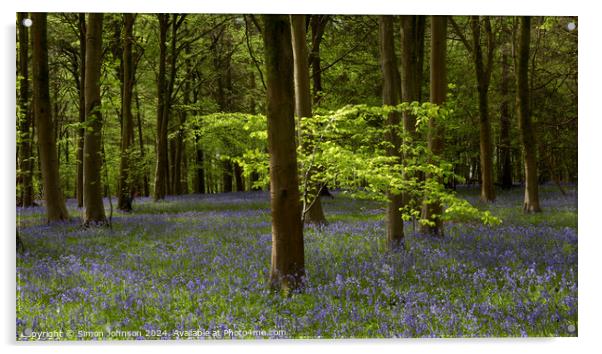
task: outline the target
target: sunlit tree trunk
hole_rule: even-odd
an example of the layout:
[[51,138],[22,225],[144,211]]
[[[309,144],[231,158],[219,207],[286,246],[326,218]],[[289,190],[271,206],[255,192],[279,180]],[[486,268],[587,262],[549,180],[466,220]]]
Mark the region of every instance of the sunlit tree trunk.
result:
[[268,144],[270,156],[270,184],[272,227],[272,246],[270,284],[272,289],[280,289],[286,292],[301,287],[304,279],[304,259],[303,226],[301,220],[301,209],[297,170],[297,161],[295,141],[293,68],[294,62],[291,44],[290,24],[287,15],[264,15],[264,43],[267,74],[267,100]]
[[[379,17],[379,35],[381,62],[381,67],[383,78],[383,87],[382,96],[384,105],[395,106],[399,104],[400,94],[400,84],[398,81],[398,75],[397,61],[395,53],[393,16],[384,15]],[[391,250],[403,248],[404,233],[402,216],[400,210],[403,205],[403,200],[401,192],[387,191],[388,201],[386,215],[386,223],[388,247]],[[387,123],[388,129],[386,135],[386,139],[391,145],[386,154],[397,158],[397,162],[401,164],[401,139],[399,133],[400,114],[396,112],[391,112],[387,118]]]
[[132,184],[130,178],[130,163],[129,159],[130,149],[133,143],[133,136],[132,100],[133,82],[134,78],[132,50],[134,15],[127,13],[124,16],[123,60],[123,78],[122,107],[121,111],[122,115],[121,148],[118,206],[119,209],[125,211],[131,211],[132,207]]
[[[84,84],[85,86],[85,68],[86,46],[86,19],[84,13],[78,13],[79,47],[80,63],[79,67],[80,73],[79,102],[79,123],[84,125],[86,116]],[[84,142],[85,128],[81,127],[78,131],[77,146],[77,155],[76,170],[77,168],[76,194],[78,207],[83,207],[83,192],[84,188],[83,173],[84,147]]]
[[88,25],[86,39],[86,64],[85,84],[86,130],[84,140],[84,205],[85,209],[84,218],[84,225],[95,223],[102,224],[106,223],[106,219],[103,201],[103,192],[101,176],[102,162],[102,125],[100,84],[102,57],[103,13],[90,13],[88,17]]
[[[447,16],[431,16],[431,48],[430,71],[430,101],[435,104],[440,105],[445,101],[447,89],[446,54]],[[443,227],[441,219],[442,207],[439,202],[432,202],[423,204],[422,218],[431,221],[434,225],[426,224],[421,224],[421,232],[430,234],[436,236],[443,236]],[[432,118],[429,122],[428,147],[433,155],[441,155],[443,151],[443,130],[439,123]]]
[[523,209],[526,213],[537,212],[541,212],[538,190],[538,178],[535,135],[530,116],[528,70],[529,62],[530,30],[530,16],[525,16],[520,18],[520,27],[518,51],[517,84],[517,99],[519,126],[521,133],[521,141],[523,149],[525,176],[525,191]]
[[18,205],[25,207],[29,207],[34,205],[32,177],[32,130],[32,113],[29,101],[30,96],[29,77],[29,29],[23,25],[23,21],[27,18],[28,13],[18,13],[19,67],[19,107],[21,114],[18,123],[19,144],[18,167],[19,172],[17,177],[20,188],[18,198]]
[[[306,17],[303,15],[291,15],[292,49],[293,47],[294,65],[295,107],[295,113],[298,119],[308,118],[312,116],[312,106],[310,85],[308,55],[306,36],[305,23]],[[305,222],[319,225],[326,224],[326,220],[319,194],[319,186],[312,183],[308,183],[308,187],[307,196],[305,204],[307,210],[302,211],[306,213],[303,218]],[[304,141],[300,141],[307,153],[309,153],[307,145]],[[311,169],[305,178],[311,179]],[[314,169],[315,165],[308,168]]]
[[53,123],[51,117],[51,110],[49,88],[48,50],[47,43],[47,13],[32,13],[33,68],[33,83],[34,113],[37,128],[40,165],[48,221],[61,221],[69,218],[63,194],[60,185],[60,179],[58,165],[58,158]]

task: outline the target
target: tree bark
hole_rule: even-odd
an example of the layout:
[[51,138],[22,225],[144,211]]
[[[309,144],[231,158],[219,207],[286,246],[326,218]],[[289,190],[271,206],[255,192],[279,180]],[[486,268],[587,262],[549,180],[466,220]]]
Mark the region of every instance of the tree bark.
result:
[[[138,135],[140,150],[140,157],[142,161],[145,161],[145,150],[143,137],[142,130],[142,121],[138,92],[135,96],[136,106],[137,125],[138,131]],[[142,185],[143,192],[145,197],[148,197],[150,194],[148,177],[148,173],[146,164],[145,162],[144,167]]]
[[[400,92],[400,85],[398,81],[398,72],[397,59],[395,53],[393,16],[387,15],[379,16],[379,35],[381,62],[381,67],[383,78],[383,89],[382,96],[384,105],[395,106],[399,104]],[[402,193],[389,190],[387,193],[388,200],[387,204],[386,219],[387,241],[389,250],[397,250],[403,248],[404,235],[402,214],[400,209],[403,207]],[[400,120],[400,114],[396,112],[391,112],[387,118],[387,127],[386,140],[392,145],[388,149],[387,154],[396,158],[400,164],[402,159],[401,152],[401,138],[398,132]]]
[[481,177],[481,190],[480,199],[485,202],[491,202],[495,201],[495,191],[493,171],[493,158],[491,132],[491,124],[489,119],[488,104],[488,92],[493,62],[493,53],[494,49],[493,36],[489,18],[485,17],[484,21],[485,25],[487,40],[487,55],[486,62],[484,62],[483,51],[481,44],[481,22],[478,16],[471,16],[472,38],[472,51],[476,74],[478,93],[480,125],[480,155]]
[[[79,123],[83,125],[85,122],[86,115],[84,87],[85,83],[85,69],[86,47],[86,19],[84,13],[79,13],[78,16],[80,60],[79,71],[80,76],[79,81]],[[85,128],[81,127],[78,131],[77,150],[77,163],[76,161],[77,175],[76,189],[77,203],[78,207],[83,207],[84,182],[83,171],[84,149],[84,142]]]
[[538,190],[538,179],[535,135],[530,116],[529,97],[529,87],[528,76],[530,36],[530,16],[525,16],[520,18],[520,26],[518,56],[517,79],[517,100],[519,124],[519,128],[521,132],[521,141],[523,148],[525,176],[525,191],[523,207],[524,212],[528,213],[535,212],[541,212]]
[[160,31],[159,46],[159,69],[157,81],[157,90],[158,94],[157,107],[157,131],[156,152],[157,156],[156,160],[154,201],[164,199],[167,192],[168,175],[167,177],[168,165],[167,136],[167,115],[165,111],[167,102],[166,77],[166,55],[167,49],[166,44],[167,36],[167,32],[169,25],[169,15],[165,14],[158,14]]
[[127,12],[124,16],[123,60],[123,81],[122,104],[121,112],[122,116],[121,147],[120,175],[119,180],[119,186],[118,209],[125,211],[132,211],[132,185],[130,175],[130,162],[129,160],[130,148],[133,143],[134,132],[133,134],[132,101],[133,82],[135,75],[133,66],[132,49],[133,33],[134,15]]
[[86,37],[86,63],[85,84],[86,130],[84,140],[84,205],[85,209],[84,220],[84,225],[89,225],[94,223],[103,224],[107,223],[103,202],[103,192],[101,176],[102,162],[102,124],[100,86],[102,59],[103,13],[89,13],[88,18],[88,27]]
[[[401,16],[401,64],[402,68],[401,77],[401,90],[402,102],[422,102],[423,65],[424,63],[424,41],[426,16],[413,16],[405,15]],[[418,141],[419,137],[416,132],[416,117],[408,111],[403,111],[403,126],[404,130],[409,136],[410,141],[405,142],[412,144],[412,141]],[[403,203],[406,205],[416,202],[407,193],[403,197]]]
[[32,13],[33,71],[34,116],[36,120],[38,138],[39,154],[47,216],[48,222],[67,220],[69,217],[64,198],[60,185],[60,179],[58,165],[58,158],[53,123],[51,117],[51,111],[49,88],[48,52],[47,41],[47,13]]
[[32,178],[32,142],[33,138],[32,131],[32,113],[29,101],[30,94],[29,81],[29,70],[28,66],[29,60],[29,29],[23,25],[23,21],[27,18],[28,13],[18,13],[19,45],[19,73],[20,77],[19,106],[21,114],[19,118],[19,140],[18,171],[19,197],[18,204],[23,207],[29,207],[34,205],[33,187]]
[[312,47],[309,59],[312,69],[313,91],[313,101],[314,105],[317,105],[321,99],[323,90],[322,85],[321,66],[320,47],[326,26],[330,18],[330,15],[312,15],[310,19],[310,23],[312,34]]
[[[306,39],[305,20],[305,15],[290,15],[291,25],[292,45],[294,60],[295,111],[298,120],[312,117],[312,106],[310,86],[308,52]],[[322,206],[321,199],[319,193],[320,187],[310,182],[308,186],[307,196],[304,205],[311,204],[307,210],[303,210],[305,214],[303,218],[306,223],[312,224],[323,225],[327,223]],[[309,166],[310,170],[306,177],[311,181],[312,170],[316,170],[314,166]],[[310,153],[308,145],[301,141],[302,146],[306,153]],[[315,197],[315,202],[311,202]]]
[[[430,102],[439,105],[444,103],[446,97],[447,91],[446,52],[447,26],[447,16],[431,16],[431,47],[430,70]],[[442,206],[439,202],[432,202],[428,203],[424,203],[422,211],[422,218],[431,221],[435,225],[421,224],[421,232],[440,237],[443,237],[443,227],[441,218]],[[432,154],[436,156],[442,154],[443,150],[443,131],[441,125],[434,119],[429,120],[428,147]]]
[[293,68],[294,62],[291,44],[290,24],[287,15],[264,15],[264,43],[267,74],[267,100],[268,144],[270,155],[270,185],[272,224],[272,249],[270,279],[270,288],[283,290],[285,293],[302,287],[305,273],[304,262],[303,226],[301,220],[301,210],[297,169],[297,161],[295,141]]
[[511,125],[509,105],[509,72],[508,55],[507,50],[503,47],[501,60],[502,72],[500,91],[502,98],[500,109],[500,153],[501,175],[502,180],[501,183],[502,189],[508,189],[512,187],[513,182],[512,177],[511,148],[510,129]]
[[[402,53],[401,62],[402,66],[401,85],[402,101],[407,102],[422,101],[421,90],[423,79],[424,45],[425,24],[426,20],[425,16],[411,16],[403,15],[401,19],[402,45]],[[416,118],[408,112],[404,112],[403,117],[404,130],[414,135],[416,131]]]

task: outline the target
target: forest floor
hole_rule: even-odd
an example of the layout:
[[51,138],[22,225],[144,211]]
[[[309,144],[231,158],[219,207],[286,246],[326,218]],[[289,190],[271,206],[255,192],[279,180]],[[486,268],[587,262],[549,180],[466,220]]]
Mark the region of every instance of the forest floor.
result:
[[[307,227],[305,231],[305,253],[308,286],[303,293],[286,296],[269,292],[266,283],[270,265],[271,233],[269,198],[266,192],[256,192],[170,197],[159,203],[144,198],[136,200],[132,214],[114,213],[111,228],[82,228],[78,217],[69,222],[46,225],[43,207],[17,209],[18,225],[27,250],[17,257],[17,340],[48,339],[144,339],[412,337],[551,336],[577,336],[577,190],[573,185],[563,196],[555,186],[541,187],[542,214],[524,215],[521,210],[523,191],[519,188],[501,194],[493,205],[478,204],[478,189],[460,187],[459,194],[503,219],[502,225],[492,227],[466,223],[447,223],[443,240],[414,234],[411,223],[406,223],[406,251],[393,254],[385,252],[384,207],[381,203],[354,199],[342,194],[322,199],[329,224],[323,228]],[[82,213],[71,200],[67,202],[72,217]]]

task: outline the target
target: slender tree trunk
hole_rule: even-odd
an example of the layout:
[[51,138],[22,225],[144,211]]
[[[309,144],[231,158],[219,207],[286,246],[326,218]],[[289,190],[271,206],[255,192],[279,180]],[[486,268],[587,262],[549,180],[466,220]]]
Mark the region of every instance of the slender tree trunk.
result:
[[328,15],[312,15],[310,19],[310,24],[312,32],[312,47],[309,59],[312,67],[313,91],[313,102],[316,106],[321,98],[323,89],[322,86],[320,47],[326,26],[330,18]]
[[[383,76],[383,89],[382,96],[384,105],[395,106],[399,103],[400,93],[399,95],[400,86],[398,79],[397,59],[395,53],[393,16],[385,15],[379,17],[379,36],[381,60],[381,68]],[[400,210],[403,206],[403,201],[402,194],[389,191],[387,193],[388,201],[386,214],[387,223],[386,225],[388,246],[389,250],[397,250],[403,248],[404,233],[402,215]],[[396,112],[391,112],[387,118],[387,123],[388,129],[386,135],[386,139],[391,145],[387,152],[389,156],[397,157],[399,164],[402,160],[401,151],[401,139],[398,132],[398,128],[400,121],[400,114]]]
[[[294,75],[295,97],[295,113],[298,120],[312,117],[312,107],[309,74],[308,52],[306,39],[305,20],[305,15],[291,15],[292,46],[294,59]],[[306,193],[303,212],[306,213],[303,218],[306,223],[322,225],[327,223],[322,206],[320,195],[320,188],[312,182],[307,183],[308,190]],[[309,166],[310,170],[307,174],[306,178],[311,182],[312,170],[315,170],[315,166]],[[310,153],[309,148],[305,142],[301,141],[302,146],[306,153]],[[306,205],[310,205],[308,209]]]
[[88,18],[88,26],[86,38],[86,62],[85,85],[86,129],[84,141],[84,204],[85,210],[84,225],[95,223],[102,224],[106,223],[106,219],[103,201],[103,192],[101,175],[102,163],[102,124],[100,86],[102,51],[103,13],[89,13]]
[[304,260],[303,227],[301,220],[301,209],[297,170],[297,161],[295,140],[294,105],[294,62],[291,44],[290,24],[287,15],[264,15],[264,43],[267,74],[267,100],[268,144],[270,155],[270,187],[272,218],[272,249],[270,279],[271,289],[280,289],[287,293],[291,290],[302,287],[305,275]]
[[[172,112],[172,108],[174,100],[173,93],[175,83],[177,68],[177,54],[176,50],[177,46],[177,34],[179,23],[177,14],[172,14],[171,30],[172,28],[170,47],[170,72],[169,79],[167,83],[167,89],[164,110],[164,133],[167,138],[169,127],[169,119]],[[167,153],[168,159],[166,166],[166,184],[167,194],[174,194],[175,178],[175,142],[170,140],[164,149],[170,149]],[[169,151],[171,151],[171,156],[169,156]]]
[[530,30],[530,16],[525,16],[520,18],[520,29],[518,53],[517,82],[517,101],[519,122],[519,126],[521,133],[521,142],[523,146],[525,177],[525,195],[524,199],[523,210],[528,213],[535,212],[541,212],[538,190],[538,178],[535,135],[530,116],[529,97],[528,67],[529,63]]
[[28,66],[29,58],[29,29],[22,24],[23,20],[27,18],[28,13],[18,13],[19,45],[19,71],[20,79],[19,106],[21,114],[19,118],[19,135],[18,182],[20,186],[20,192],[18,204],[23,207],[29,207],[34,205],[33,188],[31,168],[33,158],[32,155],[32,142],[33,138],[31,130],[32,122],[32,112],[29,103],[30,92],[29,83],[29,70]]
[[167,49],[166,44],[167,36],[167,32],[169,24],[169,18],[167,14],[158,14],[160,31],[159,46],[159,69],[157,81],[158,102],[157,107],[157,133],[156,152],[157,156],[156,161],[154,200],[164,199],[167,192],[167,178],[166,171],[168,170],[167,143],[167,115],[165,114],[166,98],[166,55]]
[[199,147],[199,142],[197,141],[195,145],[196,145],[196,161],[197,181],[195,193],[199,193],[201,194],[205,193],[205,178],[204,169],[203,152]]
[[[187,159],[186,159],[184,139],[184,128],[187,118],[187,107],[186,109],[181,110],[179,116],[180,119],[176,138],[175,171],[174,177],[175,183],[174,182],[175,194],[178,195],[183,194],[185,182],[187,181],[186,174],[183,174],[183,158],[185,166]],[[182,95],[182,102],[185,107],[190,104],[190,92],[191,88],[189,80],[184,83],[184,89]],[[186,57],[185,64],[186,72],[190,72],[192,69],[189,57],[190,53],[190,47],[186,45],[185,49]]]
[[130,148],[133,143],[133,135],[132,100],[133,82],[135,75],[133,68],[132,48],[134,16],[127,12],[124,16],[123,62],[123,79],[122,106],[121,110],[122,116],[121,147],[120,175],[119,180],[119,186],[118,209],[125,211],[132,211],[132,185],[130,175],[130,164],[129,160]]
[[44,195],[46,204],[47,218],[49,222],[67,220],[69,217],[65,203],[64,196],[60,187],[60,179],[58,165],[58,158],[53,123],[51,117],[51,111],[49,88],[48,52],[47,41],[47,13],[32,13],[33,69],[33,81],[34,115],[36,122],[38,135],[39,157],[43,181]]
[[[142,161],[145,161],[145,150],[143,137],[142,130],[142,121],[138,92],[135,96],[136,108],[137,123],[138,131],[138,135],[140,150],[140,156]],[[147,167],[145,163],[144,167],[142,184],[144,196],[147,197],[150,195]]]
[[509,73],[508,54],[505,47],[502,51],[501,65],[502,67],[502,73],[500,91],[502,98],[500,109],[500,152],[501,174],[502,179],[501,184],[503,189],[508,189],[512,187],[513,182],[512,177],[511,148],[510,129],[511,125],[509,105]]
[[[435,104],[440,105],[445,101],[447,90],[446,51],[447,27],[447,16],[431,16],[431,48],[430,71],[430,101]],[[421,224],[421,232],[441,237],[443,236],[443,227],[441,218],[442,206],[439,201],[438,202],[424,203],[422,213],[422,218],[431,221],[435,225]],[[436,156],[443,152],[443,130],[439,123],[432,119],[429,122],[428,147],[432,154]]]
[[232,165],[231,160],[227,159],[223,161],[223,172],[222,176],[223,190],[225,193],[234,191],[233,190],[233,184]]
[[237,192],[241,192],[245,191],[243,172],[242,168],[239,164],[235,162],[234,165],[234,173],[236,185],[236,190]]
[[170,183],[168,189],[168,194],[176,194],[175,191],[176,164],[177,146],[177,138],[173,137],[168,138],[169,167]]
[[493,52],[494,47],[492,30],[488,16],[484,20],[487,38],[487,62],[484,62],[482,46],[481,45],[481,22],[479,16],[471,16],[472,38],[472,52],[476,73],[478,92],[480,127],[480,155],[481,177],[481,200],[485,202],[493,202],[495,199],[495,194],[493,170],[493,158],[491,132],[491,126],[489,118],[488,105],[488,92],[490,79],[492,70]]
[[[79,99],[79,123],[83,125],[85,122],[86,115],[84,87],[85,83],[85,69],[86,47],[86,19],[84,13],[79,13],[78,16],[80,60],[79,71],[80,76]],[[79,208],[83,207],[84,182],[83,171],[84,149],[84,142],[85,128],[81,127],[78,131],[77,150],[77,161],[76,165],[77,171],[77,181],[76,186],[77,204]]]

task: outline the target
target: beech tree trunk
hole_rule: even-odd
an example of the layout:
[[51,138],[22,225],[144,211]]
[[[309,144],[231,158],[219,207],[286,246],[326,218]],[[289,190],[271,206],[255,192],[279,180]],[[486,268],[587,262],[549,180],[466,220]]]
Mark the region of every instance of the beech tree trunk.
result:
[[[430,70],[430,101],[435,104],[440,105],[445,101],[447,90],[446,51],[447,27],[447,16],[431,16],[431,47]],[[443,237],[443,226],[440,216],[442,212],[442,205],[438,202],[431,202],[429,203],[424,203],[422,211],[422,218],[431,221],[435,225],[421,224],[421,232],[440,237]],[[436,120],[432,119],[429,122],[428,147],[433,155],[440,155],[443,151],[443,130]]]
[[[84,88],[85,82],[85,69],[86,47],[86,19],[84,13],[79,13],[78,16],[80,59],[79,71],[80,75],[79,82],[80,82],[79,93],[79,123],[83,125],[85,122],[86,117],[85,98]],[[76,165],[77,171],[76,194],[78,207],[83,207],[84,182],[83,171],[84,149],[84,142],[85,128],[78,129],[77,148],[77,160]]]
[[312,47],[309,59],[312,67],[313,91],[313,102],[316,106],[321,98],[323,90],[322,85],[320,47],[326,26],[330,18],[330,15],[312,15],[310,19],[310,23],[312,34]]
[[500,94],[502,97],[502,101],[500,107],[500,148],[501,180],[501,185],[503,189],[507,189],[511,188],[513,183],[512,176],[511,149],[510,129],[511,125],[509,105],[509,73],[508,54],[506,48],[503,48],[501,61],[502,69],[502,75],[500,89]]
[[[312,116],[312,108],[309,71],[308,52],[306,38],[305,22],[306,18],[305,15],[291,15],[292,49],[293,47],[294,65],[295,107],[295,114],[298,119],[308,118]],[[306,223],[322,225],[327,223],[322,206],[319,191],[320,187],[312,183],[308,183],[307,197],[304,204],[305,205],[303,219]],[[306,177],[310,180],[314,166],[310,166],[310,170]],[[303,141],[300,141],[305,151],[309,152]]]
[[164,199],[167,192],[168,176],[167,126],[167,115],[165,111],[167,102],[166,77],[166,56],[167,49],[166,45],[167,37],[167,33],[169,25],[169,15],[165,14],[158,14],[160,31],[159,46],[159,69],[157,81],[157,90],[158,94],[157,107],[157,129],[156,152],[157,156],[156,160],[154,201]]
[[[142,130],[142,121],[138,92],[135,96],[136,106],[137,125],[138,131],[138,135],[140,150],[140,154],[141,160],[145,161],[145,150],[143,137]],[[143,192],[145,197],[147,197],[150,195],[149,186],[148,173],[146,165],[144,167],[142,185]]]
[[28,66],[29,58],[29,29],[23,25],[23,20],[27,19],[28,13],[18,13],[18,24],[19,33],[18,37],[19,43],[19,73],[20,77],[19,84],[19,106],[21,115],[18,122],[19,145],[18,166],[18,183],[19,187],[18,204],[23,207],[29,207],[34,205],[33,186],[31,169],[32,171],[32,113],[29,101],[30,96],[29,79],[29,70]]
[[86,129],[84,140],[84,205],[85,209],[84,218],[84,225],[97,224],[103,224],[107,223],[103,202],[103,191],[101,175],[102,165],[102,125],[100,84],[102,57],[103,13],[89,13],[88,18],[88,27],[86,37],[86,62],[85,85]]
[[133,82],[135,74],[133,68],[132,48],[134,16],[130,13],[126,13],[124,16],[123,60],[123,81],[122,104],[121,112],[122,116],[121,147],[121,155],[119,185],[118,209],[125,211],[132,211],[132,184],[130,178],[130,171],[129,150],[133,143],[133,139],[134,135],[133,131],[132,104],[132,100]]
[[33,75],[34,116],[36,120],[38,139],[39,155],[47,217],[48,222],[67,220],[69,217],[64,198],[60,185],[60,179],[58,165],[58,159],[53,122],[51,118],[51,110],[49,88],[48,50],[47,43],[47,13],[32,13]]
[[[399,104],[400,92],[400,84],[398,80],[399,75],[397,67],[397,61],[395,53],[393,16],[387,15],[379,16],[379,36],[381,60],[381,68],[383,76],[383,104],[393,106]],[[397,250],[403,248],[404,233],[402,215],[400,210],[403,205],[402,193],[389,190],[387,193],[388,201],[387,205],[386,218],[387,241],[389,250]],[[402,159],[401,152],[401,139],[398,132],[398,128],[400,121],[400,114],[396,112],[391,112],[387,118],[387,122],[388,130],[385,138],[391,145],[387,152],[388,155],[396,157],[400,163]]]
[[472,51],[475,67],[477,80],[478,92],[480,127],[480,155],[481,177],[481,190],[480,199],[485,202],[491,202],[495,201],[495,191],[493,171],[493,157],[491,131],[491,124],[489,119],[488,104],[488,92],[493,64],[494,40],[489,17],[485,17],[483,21],[485,26],[487,41],[487,57],[485,63],[481,43],[481,22],[478,16],[471,16],[472,38]]
[[[402,68],[401,77],[401,88],[402,102],[422,102],[422,93],[424,53],[424,40],[426,16],[413,16],[405,15],[401,17],[401,64]],[[414,142],[420,138],[416,133],[416,117],[407,111],[403,113],[403,124],[404,130]],[[403,195],[403,203],[407,204],[416,202],[407,195]]]
[[535,135],[530,116],[529,97],[529,87],[528,76],[530,36],[530,16],[525,16],[520,18],[520,27],[518,53],[517,82],[517,99],[519,126],[521,133],[521,141],[523,149],[525,176],[525,192],[523,208],[524,212],[528,213],[535,212],[541,212],[538,190],[538,178]]
[[272,247],[270,281],[271,288],[275,290],[279,289],[287,293],[292,290],[302,287],[305,273],[304,262],[303,226],[301,220],[301,209],[297,170],[297,161],[295,141],[294,102],[294,62],[291,44],[290,24],[287,15],[264,15],[264,43],[267,74],[267,100],[268,144],[270,156],[270,185],[272,228]]

